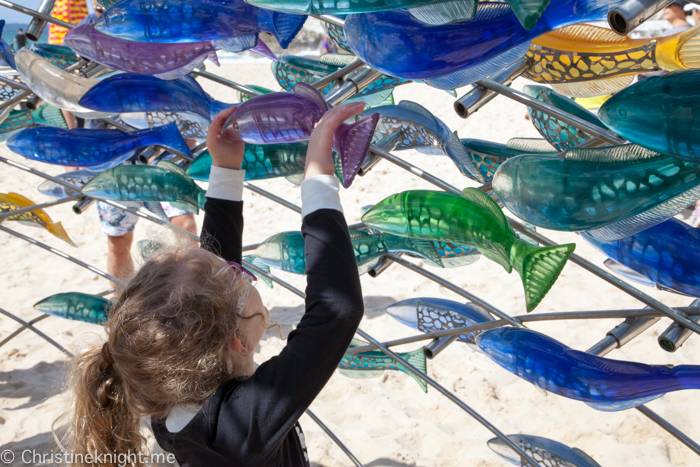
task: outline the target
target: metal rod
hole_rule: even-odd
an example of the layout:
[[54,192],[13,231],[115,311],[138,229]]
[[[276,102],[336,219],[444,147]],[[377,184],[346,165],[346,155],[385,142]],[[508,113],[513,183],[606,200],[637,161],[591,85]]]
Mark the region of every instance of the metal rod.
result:
[[648,329],[661,319],[658,315],[657,317],[646,317],[642,318],[632,317],[628,317],[620,324],[608,332],[602,340],[587,350],[586,352],[597,355],[601,355],[620,348],[625,345]]
[[[494,91],[477,84],[473,89],[454,102],[454,108],[459,117],[466,119],[471,116],[496,97],[498,94]],[[531,64],[527,58],[524,57],[519,59],[508,67],[490,76],[489,79],[502,84],[506,86],[510,86],[514,80],[530,68]]]
[[434,339],[431,343],[427,345],[423,348],[423,352],[426,358],[430,359],[434,358],[451,344],[457,340],[459,336],[457,335],[452,335]]
[[83,213],[96,201],[94,198],[90,198],[83,196],[80,200],[73,205],[72,209],[74,213],[79,215]]
[[205,78],[215,82],[248,94],[254,96],[262,95],[262,93],[246,86],[239,84],[227,79],[218,76],[206,71],[196,68],[191,72],[196,75],[201,76]]
[[357,467],[363,467],[363,465],[342,442],[310,409],[307,409],[306,412],[309,416],[338,446],[350,459]]
[[[39,40],[45,28],[47,22],[39,18],[34,17],[27,28],[25,34],[29,40],[35,41]],[[43,0],[38,8],[37,12],[45,14],[50,15],[54,7],[55,0]]]
[[0,5],[8,8],[46,21],[65,28],[71,30],[69,29],[74,29],[75,25],[63,21],[46,14],[25,7],[5,0],[0,0]]
[[645,21],[673,2],[673,0],[628,0],[620,5],[612,9],[608,13],[607,18],[609,25],[616,33],[624,36],[631,32]]
[[331,15],[309,15],[324,22],[343,28],[345,23],[344,19]]
[[561,110],[510,88],[494,81],[487,79],[476,82],[483,87],[494,91],[511,99],[530,107],[534,108],[574,126],[579,129],[608,143],[614,145],[622,144],[626,141],[610,131],[604,129],[575,116]]
[[301,213],[301,208],[285,200],[280,197],[247,182],[243,182],[244,187],[258,194],[263,196],[284,206],[296,212]]
[[20,83],[4,77],[0,75],[0,82],[9,85],[9,86],[19,90],[25,91],[32,92],[32,91],[29,87],[24,84]]
[[13,107],[18,103],[24,100],[32,95],[34,93],[27,91],[25,91],[10,99],[0,104],[0,110],[10,107]]
[[253,244],[241,247],[243,252],[252,251],[256,249],[262,244],[259,243],[257,244]]
[[85,196],[81,194],[77,194],[71,196],[54,201],[39,204],[15,210],[0,213],[0,220],[9,217],[37,210],[70,202],[76,199]]
[[[658,336],[657,341],[662,349],[668,352],[676,352],[690,336],[692,332],[686,328],[685,328],[674,322],[674,323]],[[700,303],[700,299],[696,299],[691,303],[691,307],[697,307]],[[700,322],[700,317],[694,315],[691,320],[696,323]]]
[[364,66],[364,62],[363,62],[358,58],[356,61],[349,64],[313,83],[312,86],[316,89],[320,91],[334,81],[341,79],[352,72],[361,68]]
[[346,77],[343,83],[333,87],[324,98],[327,103],[332,106],[338,105],[344,101],[360,94],[365,89],[371,85],[382,76],[381,72],[366,67],[358,70]]
[[32,331],[56,347],[61,351],[72,358],[72,354],[55,341],[42,332],[37,329],[29,323],[17,317],[12,314],[1,308],[0,309],[0,313],[19,323],[24,327]]
[[[23,325],[22,326],[9,335],[0,342],[0,347],[1,347],[18,335],[29,328]],[[28,324],[32,325],[52,315],[43,314],[39,316],[28,322]]]

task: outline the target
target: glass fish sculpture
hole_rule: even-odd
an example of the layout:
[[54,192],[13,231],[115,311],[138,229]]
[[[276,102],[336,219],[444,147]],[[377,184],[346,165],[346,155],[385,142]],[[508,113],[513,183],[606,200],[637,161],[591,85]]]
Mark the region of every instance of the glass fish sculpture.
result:
[[78,193],[83,186],[98,173],[83,169],[78,171],[65,172],[54,177],[57,178],[76,187],[76,190],[72,190],[50,180],[45,181],[38,187],[38,191],[45,195],[55,198],[63,198]]
[[445,123],[436,117],[428,110],[420,105],[410,101],[404,100],[397,105],[381,106],[364,112],[359,117],[365,117],[374,112],[379,113],[379,119],[372,142],[378,141],[398,131],[401,136],[395,148],[397,150],[415,148],[428,154],[443,153],[471,175],[477,181],[484,182],[481,174],[469,157],[456,132],[452,132]]
[[103,7],[105,10],[109,8],[115,4],[118,3],[119,0],[96,0],[99,5]]
[[63,42],[83,57],[122,71],[156,76],[163,79],[175,79],[186,75],[194,69],[201,67],[205,59],[210,58],[217,64],[216,49],[212,41],[157,44],[131,41],[103,34],[96,30],[94,24],[84,24],[73,29],[67,33]]
[[153,128],[166,125],[170,123],[175,123],[178,127],[183,138],[205,139],[207,130],[210,123],[209,119],[200,116],[192,113],[184,112],[175,112],[166,111],[162,112],[127,112],[119,114],[119,118],[125,123],[132,126],[137,129],[144,129]]
[[265,32],[273,34],[282,48],[286,48],[306,22],[307,15],[293,15],[268,11],[254,7],[241,0],[147,0],[121,0],[118,6],[108,9],[95,24],[96,29],[105,34],[132,41],[156,43],[165,43],[215,41],[218,47],[233,52],[240,52],[257,46],[259,32]]
[[632,235],[674,216],[700,197],[700,166],[650,151],[635,145],[624,145],[598,148],[569,150],[563,159],[537,155],[525,155],[510,159],[500,166],[493,180],[493,189],[506,208],[522,219],[537,226],[562,231],[587,231],[596,238],[603,240],[615,240]]
[[[7,42],[0,38],[0,65],[9,67],[16,70],[16,67],[14,54],[15,54],[14,50]],[[0,37],[5,25],[5,20],[0,20]]]
[[[553,156],[557,153],[550,143],[542,139],[512,138],[506,145],[475,139],[461,139],[461,143],[465,149],[469,160],[475,165],[482,176],[482,180],[487,183],[492,182],[495,173],[502,163],[511,158],[524,154],[541,154],[549,156]],[[451,158],[462,174],[476,181],[480,181],[475,178],[464,165],[461,161]]]
[[64,69],[78,62],[79,58],[70,47],[61,45],[38,43],[33,43],[29,48],[29,50],[35,53],[59,68]]
[[[411,239],[385,234],[372,234],[360,231],[350,231],[350,236],[358,266],[359,273],[363,274],[376,265],[382,257],[391,253],[404,252],[412,256],[419,257],[431,266],[440,267],[458,267],[473,264],[480,256],[477,250],[468,246],[452,245],[453,250],[459,249],[462,253],[449,255],[441,254],[434,242]],[[306,264],[304,249],[305,243],[300,231],[291,231],[274,235],[261,243],[254,252],[254,256],[271,267],[296,274],[305,274]]]
[[700,270],[698,266],[700,258],[700,229],[693,228],[679,220],[671,218],[662,223],[631,236],[610,242],[601,241],[584,232],[582,236],[586,241],[609,257],[650,281],[651,285],[658,284],[675,291],[695,297],[700,297]]
[[[592,137],[579,129],[541,111],[528,107],[528,112],[535,127],[545,139],[561,151],[571,148],[588,140]],[[524,86],[523,92],[527,95],[582,119],[603,129],[608,129],[596,116],[569,98],[562,96],[543,86],[533,85]]]
[[[60,222],[54,223],[46,212],[42,209],[38,209],[32,211],[10,216],[4,218],[0,218],[0,224],[5,220],[19,222],[23,224],[45,228],[48,232],[72,246],[76,246],[70,238]],[[4,213],[36,205],[36,203],[17,193],[11,192],[9,193],[0,193],[0,212]]]
[[203,208],[206,201],[205,191],[198,187],[195,182],[188,178],[182,168],[168,161],[160,161],[157,166],[135,165],[118,166],[102,172],[87,183],[80,191],[91,197],[104,200],[141,202],[148,201],[169,202],[188,211],[196,213]]
[[7,142],[8,147],[14,152],[30,159],[52,164],[77,167],[89,167],[95,170],[102,170],[120,163],[132,156],[135,150],[153,145],[157,145],[190,154],[189,149],[175,124],[152,129],[127,132],[114,129],[88,129],[78,128],[71,130],[49,127],[40,127],[24,129],[11,137]]
[[343,28],[323,21],[323,27],[331,41],[340,49],[349,53],[353,53],[348,43],[344,33]]
[[605,103],[599,111],[599,118],[613,131],[627,140],[654,151],[667,155],[682,158],[691,162],[700,163],[700,140],[695,115],[700,104],[700,70],[677,71],[665,76],[656,76],[648,78],[619,92]]
[[[345,354],[345,355],[338,366],[340,375],[356,379],[367,379],[381,376],[387,370],[394,370],[403,372],[408,374],[417,381],[423,391],[427,393],[427,383],[423,380],[408,370],[401,364],[387,355],[380,351],[367,351],[354,354]],[[411,352],[403,353],[398,353],[399,356],[424,373],[427,371],[426,359],[422,347]],[[367,346],[367,342],[354,338],[349,348]]]
[[[312,87],[304,83],[297,83],[293,93],[273,93],[257,96],[242,104],[232,113],[225,123],[222,135],[234,140],[254,144],[265,144],[288,143],[308,141],[316,124],[329,109],[321,94]],[[377,113],[350,125],[342,124],[334,134],[333,148],[340,155],[343,169],[343,187],[348,188],[354,179],[369,149],[379,116]]]
[[432,26],[419,21],[408,12],[400,10],[350,15],[345,20],[344,33],[352,51],[370,66],[390,76],[414,80],[421,79],[431,86],[443,89],[453,89],[471,84],[496,73],[527,53],[531,40],[554,29],[582,22],[605,20],[610,9],[625,0],[558,0],[550,3],[543,13],[540,21],[530,30],[524,29],[509,4],[494,2],[480,2],[475,18],[471,21]]
[[[561,443],[549,439],[536,436],[518,434],[506,436],[522,449],[543,467],[602,467],[584,452],[576,448],[571,448]],[[494,452],[510,463],[517,466],[521,466],[521,456],[499,438],[493,438],[486,443]]]
[[476,342],[483,352],[503,368],[538,387],[557,395],[585,402],[591,407],[606,411],[624,410],[644,404],[669,392],[687,389],[700,389],[700,366],[694,365],[651,365],[603,358],[572,349],[545,335],[530,330],[503,327],[486,331],[477,337]]
[[[23,92],[19,89],[4,83],[0,83],[0,101],[6,101],[11,99]],[[14,81],[20,84],[26,84],[21,76],[16,71],[12,70],[4,70],[0,72],[0,76],[7,79]]]
[[55,294],[36,303],[34,308],[47,314],[67,319],[86,322],[99,325],[107,321],[111,302],[99,296],[75,292]]
[[500,207],[488,195],[474,188],[467,188],[459,195],[443,192],[414,190],[392,195],[378,203],[361,217],[364,224],[385,233],[411,238],[452,242],[473,246],[486,257],[499,264],[509,273],[515,268],[520,275],[524,286],[527,311],[532,311],[539,304],[556,280],[574,249],[574,243],[543,248],[534,246],[516,237]]
[[700,25],[670,36],[651,39],[631,39],[627,36],[621,36],[609,29],[586,24],[579,24],[552,31],[533,40],[526,55],[531,65],[524,76],[535,81],[550,84],[555,92],[572,97],[592,97],[615,93],[631,85],[636,74],[659,70],[674,71],[700,67]]
[[103,80],[92,89],[84,94],[80,100],[80,105],[98,111],[116,113],[166,112],[189,113],[201,118],[190,117],[196,121],[201,122],[206,128],[217,113],[236,104],[230,104],[215,100],[204,91],[199,83],[188,75],[172,80],[163,80],[155,77],[135,74],[120,74]]
[[70,111],[82,118],[103,118],[114,114],[92,111],[78,104],[82,96],[98,82],[94,80],[80,77],[66,72],[28,49],[19,49],[15,56],[18,71],[29,88],[46,102],[56,107]]
[[40,126],[49,126],[66,129],[68,128],[61,110],[47,103],[43,103],[34,110],[27,109],[19,110],[12,110],[0,125],[0,142],[5,141],[22,129]]
[[[394,303],[386,308],[387,313],[403,324],[418,330],[424,333],[428,333],[475,325],[495,321],[491,315],[480,307],[470,302],[463,304],[454,301],[436,298],[413,298]],[[475,342],[476,336],[484,331],[475,331],[458,335],[458,340],[465,343],[475,350],[480,351]]]
[[[272,62],[272,70],[277,81],[283,89],[291,91],[297,83],[302,82],[312,85],[326,76],[355,61],[357,57],[347,55],[348,59],[338,64],[338,57],[347,57],[336,54],[328,54],[332,56],[324,55],[318,60],[307,57],[288,55],[280,57],[279,62]],[[386,91],[411,81],[383,75],[360,92],[358,96],[344,101],[348,103],[361,100],[369,105],[375,105],[386,99],[387,93],[378,93],[382,91]],[[339,82],[335,79],[320,91],[325,95]]]

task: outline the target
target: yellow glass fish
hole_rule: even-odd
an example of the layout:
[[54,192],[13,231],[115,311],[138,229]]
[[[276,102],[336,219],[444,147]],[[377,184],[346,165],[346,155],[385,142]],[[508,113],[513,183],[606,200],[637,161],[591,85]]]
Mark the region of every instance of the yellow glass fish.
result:
[[[46,228],[50,233],[73,246],[76,246],[70,238],[60,222],[54,223],[45,211],[41,209],[38,209],[33,211],[27,212],[12,216],[0,218],[0,223],[4,220],[18,221],[23,223],[34,224],[38,224],[38,226]],[[6,194],[0,192],[0,212],[8,212],[35,205],[36,203],[17,193],[10,192]]]
[[533,40],[526,55],[532,65],[523,76],[536,81],[551,84],[553,89],[558,93],[573,97],[590,97],[614,93],[630,85],[636,74],[660,70],[673,71],[700,67],[700,25],[679,33],[667,37],[651,39],[631,39],[617,34],[611,30],[586,24],[578,24],[549,32]]

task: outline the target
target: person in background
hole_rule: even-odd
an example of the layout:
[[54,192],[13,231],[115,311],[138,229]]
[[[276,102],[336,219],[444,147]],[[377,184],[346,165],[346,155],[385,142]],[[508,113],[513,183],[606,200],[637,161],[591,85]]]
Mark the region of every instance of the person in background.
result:
[[684,6],[684,11],[691,14],[694,25],[696,26],[700,24],[700,5],[699,5],[692,3],[688,3],[688,4]]
[[17,34],[14,39],[15,46],[15,50],[17,51],[25,47],[26,46],[27,38],[22,29],[19,29]]
[[[692,27],[686,20],[686,13],[683,9],[687,6],[688,2],[684,1],[677,1],[672,3],[663,9],[663,19],[667,21],[671,24],[671,29],[666,30],[661,37],[665,37],[682,32],[691,28]],[[667,74],[670,72],[663,70],[651,72],[637,75],[637,82],[653,76],[662,76]]]
[[333,43],[327,35],[324,35],[324,38],[321,47],[321,55],[325,55],[326,54],[335,52]]

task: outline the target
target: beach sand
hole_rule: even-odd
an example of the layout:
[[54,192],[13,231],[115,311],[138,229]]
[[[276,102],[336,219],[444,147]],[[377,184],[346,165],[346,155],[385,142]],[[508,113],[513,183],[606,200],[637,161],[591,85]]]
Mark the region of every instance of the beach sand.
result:
[[[519,433],[546,437],[583,450],[603,466],[698,466],[698,458],[687,448],[635,409],[610,414],[596,411],[582,403],[545,393],[497,366],[491,359],[456,342],[428,364],[428,375],[507,435]],[[378,379],[354,380],[336,373],[310,408],[345,444],[365,466],[463,466],[484,467],[508,465],[485,444],[494,435],[432,387],[425,395],[415,381],[403,372],[387,371]],[[13,465],[22,465],[20,454],[25,448],[47,453],[57,449],[51,438],[52,421],[67,407],[61,392],[62,372],[69,358],[32,332],[25,331],[0,348],[0,451],[8,448],[18,455]],[[109,288],[108,281],[53,254],[0,231],[0,249],[2,255],[0,307],[27,321],[42,315],[31,305],[53,293],[73,291],[98,293]],[[424,85],[410,84],[395,89],[396,102],[407,99],[425,106],[461,136],[504,143],[513,137],[540,137],[526,117],[525,107],[500,96],[468,120],[458,119],[452,108],[454,97]],[[463,298],[399,265],[393,265],[376,279],[362,275],[366,312],[360,328],[383,341],[417,334],[384,313],[387,305],[411,297],[438,297],[462,302]],[[643,308],[643,304],[570,262],[536,312]],[[78,248],[73,248],[42,230],[10,222],[2,224],[106,271],[106,237],[100,233],[95,205],[81,215],[72,214],[70,203],[47,209],[54,221],[61,221]],[[483,258],[471,266],[452,270],[428,269],[511,315],[525,314],[522,284],[517,273],[508,274],[495,263]],[[408,189],[435,189],[432,185],[383,160],[367,176],[358,178],[350,190],[340,190],[348,224],[359,221],[362,207],[375,203],[391,194]],[[278,232],[300,229],[300,215],[249,191],[245,192],[245,245],[260,242]],[[655,340],[671,322],[664,319],[626,347],[608,354],[609,358],[659,364],[691,364],[700,350],[700,338],[693,337],[675,354],[665,353]],[[527,327],[546,333],[577,350],[586,350],[622,319],[531,323]],[[700,414],[693,401],[698,392],[681,390],[652,402],[648,406],[690,436],[700,440]],[[259,283],[262,298],[286,336],[303,312],[303,300],[277,285],[272,290]],[[309,417],[301,418],[313,466],[348,466],[353,464]],[[50,317],[35,326],[69,349],[103,334],[101,327]],[[444,156],[429,156],[407,150],[397,155],[457,187],[475,186]],[[240,83],[278,88],[266,63],[224,63],[220,69],[209,66],[210,71]],[[0,192],[18,192],[38,203],[51,200],[36,191],[42,179],[3,164],[0,170]],[[540,231],[557,243],[576,242],[576,253],[600,266],[605,258],[573,234]],[[282,179],[253,183],[299,205],[299,188]],[[255,359],[259,364],[278,353],[284,345],[273,329],[263,339]],[[235,92],[200,77],[203,87],[217,99],[235,103]],[[690,298],[645,288],[644,292],[672,306],[688,306]],[[50,174],[60,174],[63,168],[30,162],[12,153],[2,143],[0,154]],[[0,315],[0,341],[20,326]],[[305,277],[272,271],[303,291]],[[141,219],[136,229],[135,239],[144,239],[153,224]],[[409,351],[420,347],[415,343],[394,350]],[[528,82],[518,80],[513,86],[518,89]]]

